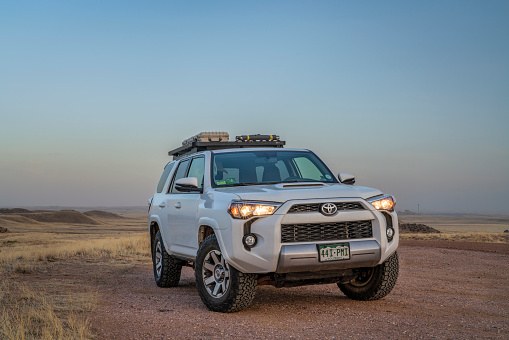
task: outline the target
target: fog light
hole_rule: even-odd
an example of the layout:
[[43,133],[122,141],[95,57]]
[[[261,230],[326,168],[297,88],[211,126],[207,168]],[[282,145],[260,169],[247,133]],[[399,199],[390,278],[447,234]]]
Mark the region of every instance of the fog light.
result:
[[243,244],[247,247],[251,248],[255,246],[257,242],[257,237],[253,234],[245,234],[243,238]]
[[390,241],[393,237],[394,235],[394,229],[392,228],[387,228],[386,232],[387,236],[387,237]]

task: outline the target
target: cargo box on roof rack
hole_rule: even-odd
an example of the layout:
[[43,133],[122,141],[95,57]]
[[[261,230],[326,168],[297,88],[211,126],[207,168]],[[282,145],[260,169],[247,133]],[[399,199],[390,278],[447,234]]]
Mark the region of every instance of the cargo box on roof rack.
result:
[[263,135],[259,134],[253,135],[246,135],[236,136],[236,141],[229,141],[229,134],[226,132],[202,132],[187,139],[182,142],[182,146],[178,148],[169,151],[168,155],[173,156],[174,160],[186,155],[201,151],[237,148],[270,147],[282,148],[285,144],[285,142],[280,140],[279,136],[275,135]]

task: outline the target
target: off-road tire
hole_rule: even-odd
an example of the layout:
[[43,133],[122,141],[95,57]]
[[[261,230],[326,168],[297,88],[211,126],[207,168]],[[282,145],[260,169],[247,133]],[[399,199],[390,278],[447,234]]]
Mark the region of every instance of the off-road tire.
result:
[[392,291],[396,283],[399,271],[399,264],[397,252],[394,252],[384,263],[372,268],[364,268],[360,269],[361,277],[350,283],[346,284],[337,283],[337,285],[344,294],[350,298],[356,300],[365,301],[376,300],[384,297]]
[[[205,264],[210,266],[211,253],[213,252],[217,258],[222,258],[222,254],[215,235],[209,235],[201,244],[198,251],[195,266],[195,275],[196,285],[201,299],[208,309],[212,311],[227,313],[240,311],[248,307],[254,299],[257,281],[257,275],[243,273],[228,265],[224,260],[219,262],[224,263],[227,268],[229,281],[224,292],[220,292],[221,296],[216,297],[208,290],[217,285],[217,281],[209,286],[205,285],[206,275],[213,279],[214,270],[204,269]],[[216,264],[216,269],[219,265],[220,264]]]
[[152,250],[152,256],[154,276],[157,286],[162,287],[173,287],[177,286],[180,280],[182,266],[179,260],[168,254],[165,248],[160,231],[158,231],[154,238]]

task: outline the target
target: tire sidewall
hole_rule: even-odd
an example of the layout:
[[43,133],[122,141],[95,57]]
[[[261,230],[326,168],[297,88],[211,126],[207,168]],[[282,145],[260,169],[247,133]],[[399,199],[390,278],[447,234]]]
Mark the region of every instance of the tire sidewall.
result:
[[397,252],[395,252],[383,263],[373,268],[373,274],[369,282],[362,286],[357,286],[353,284],[342,284],[338,283],[338,286],[344,294],[353,299],[363,301],[376,300],[384,297],[392,291],[396,283],[399,271],[399,261]]
[[[159,230],[154,239],[152,247],[152,257],[154,276],[155,281],[158,287],[173,287],[178,286],[180,280],[182,265],[178,260],[169,254],[166,250],[162,236]],[[161,273],[162,274],[158,275],[156,265],[156,250],[158,244],[160,244],[161,252]]]
[[212,311],[225,313],[236,312],[247,308],[253,301],[255,294],[257,282],[257,274],[247,273],[242,273],[229,264],[230,280],[227,289],[223,296],[216,298],[212,297],[208,291],[203,279],[203,264],[206,257],[211,251],[219,251],[224,259],[224,255],[221,251],[215,235],[210,235],[200,244],[195,265],[195,278],[198,291],[201,299],[208,309]]
[[373,268],[372,267],[373,273],[369,281],[365,284],[361,286],[354,285],[352,284],[348,284],[348,288],[353,292],[358,293],[363,293],[371,291],[377,286],[380,285],[383,275],[382,271],[383,271],[382,265],[379,265]]

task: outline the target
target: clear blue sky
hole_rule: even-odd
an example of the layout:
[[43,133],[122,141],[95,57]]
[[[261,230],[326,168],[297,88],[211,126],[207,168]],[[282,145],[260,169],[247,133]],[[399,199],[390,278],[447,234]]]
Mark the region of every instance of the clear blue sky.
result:
[[355,173],[358,185],[377,187],[398,197],[398,209],[437,211],[509,213],[509,1],[74,1],[0,1],[0,206],[61,205],[144,205],[153,192],[164,165],[168,160],[167,151],[179,145],[183,139],[201,131],[227,131],[232,136],[249,133],[280,134],[288,146],[314,149],[334,170]]

